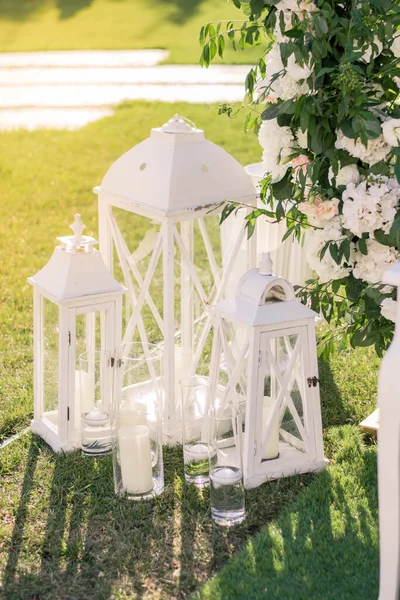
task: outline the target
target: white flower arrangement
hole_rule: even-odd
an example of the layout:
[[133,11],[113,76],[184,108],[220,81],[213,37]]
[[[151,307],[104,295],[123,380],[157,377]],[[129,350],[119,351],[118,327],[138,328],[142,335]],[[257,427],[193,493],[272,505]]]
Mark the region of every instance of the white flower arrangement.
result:
[[[300,238],[306,228],[305,248],[309,263],[318,276],[299,292],[301,298],[335,324],[353,345],[373,344],[380,355],[390,342],[393,329],[388,326],[389,312],[393,310],[395,291],[381,282],[384,271],[400,258],[400,95],[400,34],[397,30],[398,8],[396,0],[344,4],[331,0],[316,3],[311,0],[281,0],[268,2],[261,0],[232,0],[237,7],[243,6],[247,20],[236,32],[232,21],[227,24],[227,36],[234,45],[243,48],[260,42],[260,34],[264,34],[269,51],[250,71],[246,79],[247,98],[260,91],[252,103],[247,125],[258,129],[266,178],[263,190],[269,216],[274,205],[277,221],[286,218],[289,232]],[[209,65],[211,54],[221,53],[221,33],[203,30],[203,64]],[[259,208],[248,218],[252,228],[256,218],[263,215],[263,210]],[[253,117],[258,109],[262,122]]]

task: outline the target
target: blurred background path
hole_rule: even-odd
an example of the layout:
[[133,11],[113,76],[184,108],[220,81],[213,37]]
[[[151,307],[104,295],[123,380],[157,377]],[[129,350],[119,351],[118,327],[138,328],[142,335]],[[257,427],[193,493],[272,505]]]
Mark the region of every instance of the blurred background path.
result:
[[242,101],[244,91],[244,79],[250,67],[243,65],[212,65],[208,70],[196,65],[158,64],[168,58],[168,50],[87,50],[83,51],[30,52],[0,53],[0,129],[7,130],[18,128],[36,129],[44,127],[76,129],[89,122],[113,114],[112,106],[125,100],[141,100],[172,102],[182,101],[205,103]]

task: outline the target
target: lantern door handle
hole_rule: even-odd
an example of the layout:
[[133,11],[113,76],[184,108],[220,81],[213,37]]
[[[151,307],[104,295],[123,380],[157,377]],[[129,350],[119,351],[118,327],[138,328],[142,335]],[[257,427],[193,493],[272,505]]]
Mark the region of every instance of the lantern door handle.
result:
[[319,382],[319,379],[315,376],[311,377],[310,376],[307,380],[308,387],[316,387]]

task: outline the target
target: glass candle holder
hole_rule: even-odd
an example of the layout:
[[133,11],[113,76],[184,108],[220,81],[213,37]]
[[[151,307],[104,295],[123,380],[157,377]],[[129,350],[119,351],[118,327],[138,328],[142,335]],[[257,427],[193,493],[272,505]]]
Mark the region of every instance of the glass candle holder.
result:
[[117,349],[114,364],[113,433],[113,461],[115,492],[136,500],[153,498],[164,490],[164,479],[162,445],[162,428],[160,410],[162,394],[161,352],[158,346],[149,344],[144,347],[141,343],[134,343],[124,345]]
[[79,356],[79,383],[78,387],[81,415],[81,441],[83,453],[90,456],[103,456],[109,454],[112,446],[111,437],[110,408],[112,387],[111,380],[110,357],[107,353],[98,351],[84,353]]
[[184,473],[186,481],[194,484],[198,487],[202,487],[209,484],[209,442],[208,419],[209,398],[210,390],[210,383],[208,378],[195,375],[191,377],[181,380],[182,434],[183,453],[184,463]]
[[242,522],[245,517],[245,498],[243,481],[242,450],[242,416],[240,410],[231,404],[210,409],[209,416],[210,454],[209,453],[211,515],[214,522],[220,525],[228,527]]

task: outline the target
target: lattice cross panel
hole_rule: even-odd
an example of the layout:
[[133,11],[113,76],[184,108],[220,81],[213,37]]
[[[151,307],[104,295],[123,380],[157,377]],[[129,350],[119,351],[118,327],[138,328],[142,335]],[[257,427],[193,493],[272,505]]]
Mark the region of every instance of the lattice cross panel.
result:
[[114,275],[127,287],[123,324],[123,342],[142,341],[144,348],[147,343],[162,343],[164,347],[164,374],[165,382],[164,431],[169,442],[180,438],[179,431],[181,414],[179,380],[193,374],[208,375],[211,353],[213,316],[211,310],[212,304],[232,292],[240,275],[247,269],[251,260],[248,251],[245,228],[242,220],[231,226],[228,235],[219,225],[219,215],[199,211],[186,217],[157,220],[109,205],[98,213],[102,220],[103,248],[109,246],[109,264],[113,266]]
[[[278,458],[283,460],[293,458],[294,453],[301,453],[308,456],[312,461],[315,457],[315,447],[312,438],[313,410],[312,404],[308,400],[308,392],[307,375],[310,369],[307,327],[302,326],[284,330],[261,333],[258,378],[257,409],[255,435],[257,441],[254,459],[256,472],[263,464]],[[268,463],[267,468],[273,468]]]

